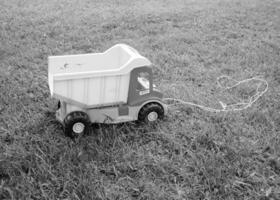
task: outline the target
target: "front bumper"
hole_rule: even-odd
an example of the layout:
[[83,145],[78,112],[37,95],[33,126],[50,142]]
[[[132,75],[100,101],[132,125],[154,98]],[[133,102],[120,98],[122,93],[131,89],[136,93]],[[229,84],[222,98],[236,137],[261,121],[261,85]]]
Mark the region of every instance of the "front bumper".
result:
[[162,104],[164,111],[164,115],[167,115],[168,111],[168,105],[163,103]]

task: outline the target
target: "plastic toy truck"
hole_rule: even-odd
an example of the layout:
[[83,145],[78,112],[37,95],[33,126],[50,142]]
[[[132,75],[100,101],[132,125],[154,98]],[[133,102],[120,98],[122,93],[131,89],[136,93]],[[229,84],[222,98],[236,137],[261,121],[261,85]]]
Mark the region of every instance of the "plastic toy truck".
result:
[[48,79],[51,96],[59,100],[58,109],[56,112],[56,117],[63,125],[65,134],[71,137],[76,137],[81,135],[88,131],[91,123],[118,123],[138,120],[148,123],[152,123],[163,118],[167,111],[167,107],[162,101],[163,94],[156,88],[153,82],[151,63],[148,59],[140,55],[136,50],[129,46],[124,44],[117,44],[106,51],[102,53],[58,56],[50,56],[48,59]]

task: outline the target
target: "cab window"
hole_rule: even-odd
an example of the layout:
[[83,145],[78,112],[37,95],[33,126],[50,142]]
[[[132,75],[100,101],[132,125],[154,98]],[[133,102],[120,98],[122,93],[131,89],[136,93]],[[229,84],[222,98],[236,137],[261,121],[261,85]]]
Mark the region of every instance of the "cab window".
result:
[[141,91],[148,90],[149,90],[150,86],[150,74],[147,72],[140,72],[137,77],[137,90]]

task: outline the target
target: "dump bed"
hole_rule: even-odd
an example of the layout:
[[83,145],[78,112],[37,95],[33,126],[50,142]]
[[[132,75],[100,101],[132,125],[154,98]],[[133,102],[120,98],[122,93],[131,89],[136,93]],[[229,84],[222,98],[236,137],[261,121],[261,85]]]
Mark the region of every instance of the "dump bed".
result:
[[124,44],[117,44],[103,53],[83,54],[77,55],[55,56],[50,56],[48,59],[48,81],[51,95],[57,98],[72,104],[76,104],[80,106],[87,106],[91,107],[114,104],[125,103],[127,102],[130,74],[131,70],[138,67],[151,65],[149,60],[139,54],[136,50],[129,46]]

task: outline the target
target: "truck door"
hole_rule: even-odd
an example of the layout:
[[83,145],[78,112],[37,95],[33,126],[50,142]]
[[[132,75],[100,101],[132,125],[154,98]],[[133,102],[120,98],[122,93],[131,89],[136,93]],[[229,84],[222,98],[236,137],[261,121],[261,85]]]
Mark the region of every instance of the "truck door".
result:
[[130,76],[130,81],[128,97],[128,104],[131,105],[138,105],[145,101],[150,97],[153,90],[153,86],[152,69],[149,67],[140,67],[132,70]]

